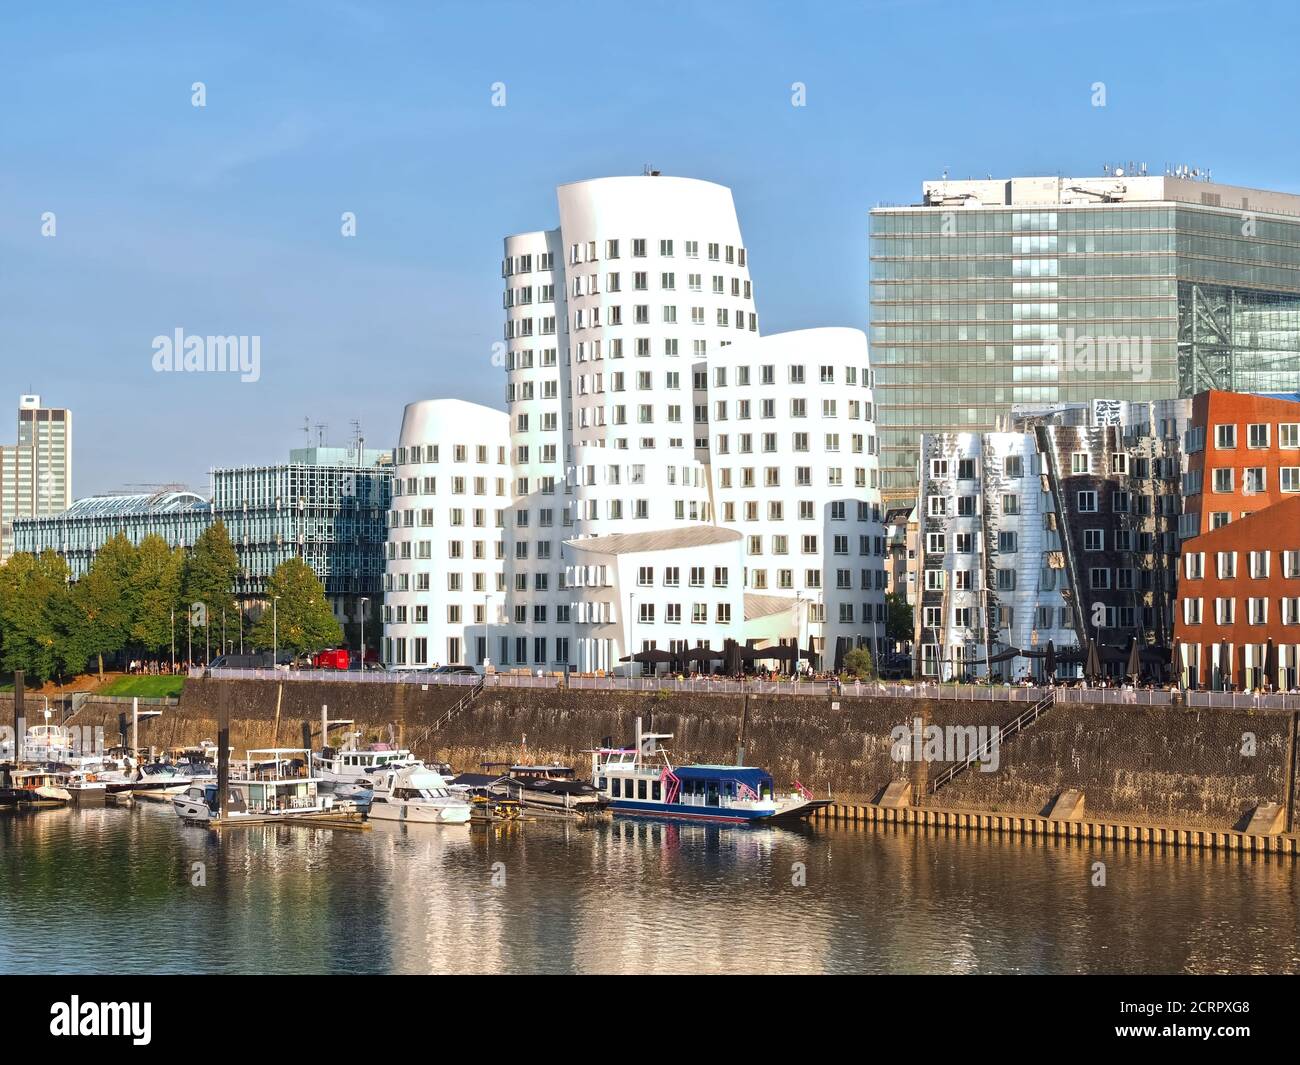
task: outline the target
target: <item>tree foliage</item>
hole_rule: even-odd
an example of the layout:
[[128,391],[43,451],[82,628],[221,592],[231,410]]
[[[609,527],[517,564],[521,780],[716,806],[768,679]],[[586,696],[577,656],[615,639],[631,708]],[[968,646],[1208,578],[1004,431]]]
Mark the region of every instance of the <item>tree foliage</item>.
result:
[[859,678],[866,679],[874,676],[874,663],[869,649],[865,647],[857,647],[849,650],[844,656],[843,669],[846,674]]
[[311,568],[297,557],[286,560],[277,567],[267,583],[267,606],[252,629],[252,639],[257,646],[298,652],[323,649],[340,643],[343,635],[341,626],[333,613],[325,594],[324,586]]
[[234,595],[234,590],[239,571],[238,558],[224,522],[219,519],[201,533],[185,561],[183,577],[183,599],[187,609],[194,603],[202,603],[206,611],[207,624],[198,629],[219,627],[223,611],[233,618],[238,608]]
[[897,645],[910,643],[914,638],[914,619],[913,608],[907,601],[905,596],[899,593],[893,592],[886,594],[887,622],[886,634],[888,638]]

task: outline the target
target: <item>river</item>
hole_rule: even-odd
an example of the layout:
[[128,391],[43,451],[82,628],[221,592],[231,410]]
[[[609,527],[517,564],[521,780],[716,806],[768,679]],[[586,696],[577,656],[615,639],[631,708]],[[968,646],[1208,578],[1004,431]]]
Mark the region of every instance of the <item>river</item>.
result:
[[589,828],[546,820],[495,828],[378,824],[363,833],[271,825],[215,833],[181,825],[168,804],[0,814],[0,971],[15,973],[487,973],[510,972],[605,973],[1217,973],[1293,971],[1300,967],[1300,868],[1294,859],[882,826],[799,830],[696,827],[618,819]]

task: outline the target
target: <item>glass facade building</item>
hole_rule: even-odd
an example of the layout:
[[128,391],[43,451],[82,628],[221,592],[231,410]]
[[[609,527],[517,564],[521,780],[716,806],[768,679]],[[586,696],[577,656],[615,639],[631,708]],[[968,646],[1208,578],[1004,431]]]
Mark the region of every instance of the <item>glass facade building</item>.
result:
[[392,464],[388,452],[367,451],[359,464],[356,448],[311,448],[292,451],[288,463],[213,469],[211,501],[186,491],[166,490],[155,494],[84,497],[63,513],[48,517],[18,520],[14,524],[15,550],[36,553],[51,548],[67,560],[74,580],[86,573],[103,543],[120,531],[137,544],[149,534],[160,535],[170,546],[192,547],[203,530],[218,519],[224,521],[240,562],[236,596],[251,603],[265,596],[266,582],[278,564],[294,556],[303,559],[320,578],[337,612],[351,613],[359,596],[381,603],[388,511],[392,496]]
[[926,182],[922,205],[877,208],[871,212],[871,338],[880,418],[882,495],[890,499],[914,499],[921,434],[928,432],[990,432],[1007,426],[1013,403],[1087,403],[1095,399],[1141,401],[1191,396],[1208,388],[1283,394],[1300,393],[1300,196],[1221,186],[1181,177],[1117,176],[1109,177]]

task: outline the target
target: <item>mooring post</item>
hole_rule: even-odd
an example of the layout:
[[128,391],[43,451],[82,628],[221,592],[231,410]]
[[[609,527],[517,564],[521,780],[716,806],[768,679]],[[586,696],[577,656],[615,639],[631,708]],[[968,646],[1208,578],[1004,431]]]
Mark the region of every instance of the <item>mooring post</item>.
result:
[[218,699],[218,764],[217,768],[218,818],[224,822],[228,813],[230,731],[229,726],[229,706],[228,685],[223,684],[220,688]]
[[25,735],[25,713],[24,709],[25,689],[25,671],[17,668],[14,672],[14,695],[13,699],[14,717],[14,764],[18,765],[22,761]]

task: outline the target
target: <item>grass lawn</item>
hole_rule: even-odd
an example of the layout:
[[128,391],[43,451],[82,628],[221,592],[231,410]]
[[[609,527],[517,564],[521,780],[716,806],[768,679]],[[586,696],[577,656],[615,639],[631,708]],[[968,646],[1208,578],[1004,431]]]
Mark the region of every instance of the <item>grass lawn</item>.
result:
[[118,677],[99,690],[97,694],[112,696],[161,697],[174,697],[180,695],[185,677],[177,675],[137,675]]

